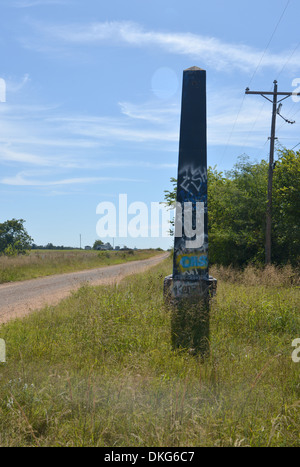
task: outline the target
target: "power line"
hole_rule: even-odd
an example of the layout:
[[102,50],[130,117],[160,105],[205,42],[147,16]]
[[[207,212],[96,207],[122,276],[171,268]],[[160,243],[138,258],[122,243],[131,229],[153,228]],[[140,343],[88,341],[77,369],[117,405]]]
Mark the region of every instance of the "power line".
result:
[[[275,34],[284,15],[289,5],[290,1],[291,0],[288,0],[286,5],[276,25],[270,38],[259,62],[252,76],[248,85],[248,87],[249,87],[254,77],[260,66],[268,48],[269,48],[271,42]],[[258,119],[261,114],[265,104],[265,102],[264,102],[251,128],[248,133],[246,141],[247,142],[249,138],[249,136],[257,122]],[[284,68],[292,57],[296,51],[300,44],[300,41],[299,43],[295,48],[289,58],[285,64],[282,68],[278,76],[281,74]],[[245,148],[246,143],[245,142],[243,148]]]
[[[255,74],[256,74],[269,47],[277,30],[286,11],[290,3],[290,0],[288,0],[284,9],[276,25],[266,46],[262,55],[250,80],[248,84],[248,88],[249,87],[254,78]],[[222,160],[226,152],[233,133],[244,103],[245,95],[244,95],[239,109],[235,120],[231,131],[228,138],[222,157]],[[252,128],[253,128],[261,112],[260,112]]]
[[278,80],[279,77],[288,63],[291,59],[300,45],[300,41],[296,46],[291,54],[283,66],[276,79]]
[[290,1],[291,0],[288,0],[286,5],[277,23],[269,40],[266,47],[258,64],[252,76],[248,85],[248,87],[249,87],[255,75],[258,70],[265,55],[267,50],[268,49],[273,38],[285,13],[289,5]]
[[292,121],[288,119],[281,115],[280,111],[282,106],[282,104],[280,103],[277,109],[277,113],[286,123],[293,124],[296,122],[294,121]]
[[227,143],[224,150],[223,154],[223,158],[225,154],[229,145],[229,143],[231,139],[233,133],[239,116],[243,106],[245,98],[245,95],[244,95],[239,109],[234,123],[231,131],[228,138]]
[[298,144],[294,146],[291,150],[294,150],[296,147],[300,145],[300,141]]
[[[300,111],[300,107],[292,116],[292,118],[296,116],[295,115]],[[294,105],[295,105],[295,104],[294,103]]]
[[[285,127],[286,123],[290,123],[288,121],[284,121],[278,129],[278,132],[284,125]],[[296,112],[292,114],[290,118],[294,118],[296,114],[300,111],[300,107]],[[295,102],[290,109],[290,113],[291,112],[295,105]]]
[[257,116],[250,129],[248,133],[243,146],[243,150],[244,150],[249,139],[251,132],[252,134],[253,129],[255,126],[262,112],[265,105],[265,102],[263,102],[263,103],[260,110],[257,115]]

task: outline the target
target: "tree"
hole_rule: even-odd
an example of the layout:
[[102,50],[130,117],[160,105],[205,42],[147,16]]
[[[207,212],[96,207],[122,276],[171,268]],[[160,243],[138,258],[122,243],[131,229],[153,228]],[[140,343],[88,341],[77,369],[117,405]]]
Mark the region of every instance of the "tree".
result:
[[[264,232],[266,203],[267,163],[263,161],[257,164],[251,164],[247,157],[242,157],[233,169],[225,174],[214,168],[208,167],[208,225],[209,247],[209,259],[210,263],[239,266],[251,261],[260,262],[264,256]],[[165,191],[166,204],[171,206],[176,197],[176,179],[170,179],[174,187],[173,191]]]
[[25,254],[31,247],[33,240],[28,234],[24,226],[25,220],[21,219],[12,219],[0,224],[0,252],[8,255],[19,254]]
[[[209,217],[212,223],[209,227],[211,248],[211,261],[227,265],[231,264],[241,266],[250,262],[260,263],[264,260],[265,226],[265,215],[267,199],[267,176],[268,164],[264,160],[259,163],[250,163],[248,157],[240,157],[233,169],[227,173],[222,185],[214,183],[210,185],[209,193]],[[214,204],[219,205],[218,213],[215,212]]]
[[97,248],[98,247],[104,244],[103,243],[101,240],[96,240],[93,245],[93,249],[96,250]]
[[[165,195],[164,197],[165,201],[160,203],[164,205],[165,205],[167,209],[174,209],[176,201],[177,185],[177,179],[173,177],[171,177],[170,181],[173,185],[172,191],[168,190],[164,190]],[[174,224],[175,224],[174,220],[170,220],[170,224],[171,226],[169,230],[170,235],[174,235]]]
[[300,261],[300,244],[299,240],[300,236],[300,151],[296,152],[283,148],[277,151],[279,158],[274,168],[273,183],[273,235],[272,240],[273,260],[277,263],[283,263],[290,262],[295,265]]
[[[268,164],[264,159],[258,163],[250,163],[248,157],[240,157],[233,169],[224,174],[211,167],[208,168],[208,219],[209,259],[210,263],[240,266],[250,263],[264,264],[265,251],[265,234],[266,226],[265,217],[267,202]],[[272,240],[272,263],[281,264],[289,262],[294,265],[299,264],[300,254],[300,227],[300,151],[296,152],[284,148],[278,151],[278,160],[274,168],[273,185]],[[172,207],[176,198],[176,180],[172,177],[173,191],[165,191],[165,205]]]

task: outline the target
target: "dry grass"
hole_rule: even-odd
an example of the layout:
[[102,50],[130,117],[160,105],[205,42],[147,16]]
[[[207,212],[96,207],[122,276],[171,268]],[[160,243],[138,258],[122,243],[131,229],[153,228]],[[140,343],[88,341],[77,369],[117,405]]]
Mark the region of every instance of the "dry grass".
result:
[[281,267],[277,267],[273,265],[269,265],[264,267],[260,267],[249,265],[243,269],[239,269],[231,267],[215,266],[215,265],[210,268],[210,274],[219,279],[226,282],[241,284],[248,286],[270,286],[279,287],[300,286],[300,275],[298,271],[290,265],[286,265]]
[[0,256],[0,283],[30,279],[50,275],[95,268],[129,261],[146,259],[160,253],[158,250],[147,250],[102,251],[68,250],[33,250],[27,255],[21,255],[14,257]]
[[[148,446],[152,447],[207,446],[299,446],[299,403],[300,397],[299,364],[292,361],[292,340],[299,336],[299,288],[295,286],[284,287],[285,275],[273,269],[257,278],[254,271],[245,273],[226,269],[212,270],[218,281],[217,294],[212,303],[210,313],[210,355],[203,362],[185,352],[171,350],[170,316],[163,304],[163,278],[169,274],[172,266],[169,259],[151,271],[131,277],[112,287],[84,287],[58,305],[0,327],[0,335],[7,344],[7,364],[0,366],[0,446]],[[244,285],[247,276],[257,280],[258,285]],[[276,287],[269,283],[270,276]]]

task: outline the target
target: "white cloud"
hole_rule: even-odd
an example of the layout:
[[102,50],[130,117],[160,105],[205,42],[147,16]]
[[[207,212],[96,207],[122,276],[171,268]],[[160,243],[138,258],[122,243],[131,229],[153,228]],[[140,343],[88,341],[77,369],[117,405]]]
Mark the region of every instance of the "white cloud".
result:
[[84,184],[88,184],[107,181],[112,182],[119,182],[123,181],[128,182],[145,182],[145,180],[133,179],[117,177],[78,177],[56,180],[50,180],[46,179],[42,180],[35,179],[35,180],[27,178],[29,174],[25,172],[21,172],[12,177],[6,177],[0,180],[0,184],[15,186],[56,186],[63,185]]
[[[139,126],[136,122],[126,121],[120,117],[112,118],[89,116],[78,116],[74,116],[58,117],[52,120],[57,122],[61,130],[64,130],[66,133],[88,138],[94,138],[100,141],[105,141],[109,144],[113,145],[119,141],[123,141],[140,143],[147,142],[176,142],[178,138],[178,133],[172,128],[164,128],[153,126]],[[139,117],[131,118],[131,120],[139,119],[143,120],[140,113]],[[138,107],[134,107],[138,115]]]
[[10,2],[12,7],[21,8],[26,8],[38,6],[51,5],[60,5],[67,4],[66,0],[20,0],[18,1]]
[[30,79],[29,74],[25,74],[19,81],[14,81],[10,79],[6,80],[7,90],[9,92],[16,93],[22,90],[26,85],[26,84],[30,82]]
[[174,103],[169,103],[164,105],[160,102],[155,101],[153,102],[149,102],[145,104],[139,105],[128,102],[119,102],[121,113],[133,119],[140,120],[147,122],[161,124],[165,125],[170,122],[170,119],[174,120],[179,121],[180,115],[180,109],[178,105]]
[[[7,166],[16,168],[17,175],[7,177],[3,174],[1,184],[34,186],[70,185],[104,180],[100,175],[110,174],[113,168],[115,176],[123,176],[122,169],[134,168],[157,169],[176,169],[178,153],[180,114],[179,102],[154,100],[138,104],[126,101],[119,103],[120,114],[113,118],[102,116],[74,114],[63,114],[60,107],[17,107],[9,106],[0,119],[0,162],[2,167]],[[268,102],[245,98],[243,106],[236,121],[241,101],[240,90],[228,89],[219,90],[208,88],[208,145],[222,147],[229,142],[231,147],[261,147],[269,137],[271,112]],[[73,170],[72,177],[55,180],[51,169],[64,170]],[[41,176],[26,172],[19,172],[29,167],[47,168],[47,172]],[[280,137],[290,136],[289,131],[293,131],[286,125],[279,133]],[[82,170],[92,170],[92,177],[82,177]],[[171,155],[165,161],[161,161],[161,153]],[[150,150],[154,157],[149,159]],[[231,132],[236,119],[235,129]]]
[[[98,22],[87,24],[69,24],[50,26],[35,23],[35,27],[42,33],[70,44],[100,44],[104,42],[114,46],[122,44],[135,47],[158,47],[169,53],[189,56],[198,61],[219,70],[227,70],[238,69],[247,72],[251,72],[261,60],[262,51],[241,43],[230,43],[224,42],[217,38],[185,32],[163,32],[143,29],[138,23],[123,21],[114,21],[110,22]],[[286,61],[287,51],[279,53],[266,52],[261,67],[271,67],[279,70]],[[299,69],[300,55],[295,53],[287,66]]]
[[2,149],[0,152],[0,161],[12,162],[16,162],[24,164],[32,164],[40,166],[48,166],[53,164],[53,160],[52,162],[47,158],[41,156],[28,153],[20,152],[7,149]]

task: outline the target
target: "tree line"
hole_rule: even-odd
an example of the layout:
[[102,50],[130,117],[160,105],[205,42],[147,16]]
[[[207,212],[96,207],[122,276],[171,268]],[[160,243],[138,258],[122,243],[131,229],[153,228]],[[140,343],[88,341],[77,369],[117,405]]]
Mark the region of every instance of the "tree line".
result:
[[12,256],[20,254],[25,254],[27,250],[31,249],[31,247],[33,240],[27,232],[24,226],[25,220],[23,219],[12,219],[4,222],[5,223],[0,223],[0,254],[4,254],[8,256]]
[[[232,170],[224,173],[212,167],[208,167],[208,216],[209,260],[211,264],[242,266],[250,263],[263,265],[265,257],[265,233],[267,198],[268,172],[268,163],[264,160],[258,163],[250,163],[248,156],[241,157]],[[300,151],[296,152],[284,148],[277,151],[278,159],[275,164],[273,175],[272,241],[272,263],[280,265],[288,263],[299,266],[300,251]],[[165,203],[171,207],[176,199],[176,179],[172,178],[173,190],[165,190]]]

